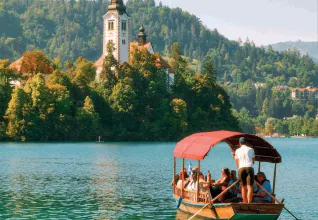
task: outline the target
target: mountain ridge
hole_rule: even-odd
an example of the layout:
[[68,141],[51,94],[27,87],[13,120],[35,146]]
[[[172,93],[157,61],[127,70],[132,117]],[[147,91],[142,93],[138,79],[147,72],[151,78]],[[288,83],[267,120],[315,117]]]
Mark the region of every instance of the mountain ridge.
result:
[[[273,49],[280,51],[290,50],[294,50],[295,49],[299,51],[301,55],[303,55],[307,54],[315,60],[315,62],[318,62],[318,42],[312,41],[310,42],[309,40],[308,42],[299,40],[297,41],[290,41],[280,42],[273,44],[269,44],[271,45]],[[269,47],[269,46],[270,45],[266,46]]]

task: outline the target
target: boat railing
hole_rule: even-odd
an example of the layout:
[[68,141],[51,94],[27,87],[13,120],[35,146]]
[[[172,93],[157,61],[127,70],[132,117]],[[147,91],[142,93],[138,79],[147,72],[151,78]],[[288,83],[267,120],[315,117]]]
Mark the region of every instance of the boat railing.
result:
[[[195,202],[209,203],[209,199],[208,192],[199,192],[199,195],[198,200],[196,200],[197,196],[197,192],[192,190],[188,190],[184,189],[182,198],[188,200]],[[180,188],[176,188],[175,193],[176,196],[181,196],[182,193]]]

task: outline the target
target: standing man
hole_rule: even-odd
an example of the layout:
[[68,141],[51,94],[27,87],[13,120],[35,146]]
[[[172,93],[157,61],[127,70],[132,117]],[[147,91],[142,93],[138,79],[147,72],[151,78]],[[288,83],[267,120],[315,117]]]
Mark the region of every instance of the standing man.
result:
[[239,169],[238,174],[238,179],[240,180],[243,202],[248,203],[252,203],[253,193],[254,171],[253,166],[255,159],[255,157],[254,150],[246,145],[246,138],[242,136],[239,140],[240,148],[237,149],[235,153],[235,157],[236,165]]

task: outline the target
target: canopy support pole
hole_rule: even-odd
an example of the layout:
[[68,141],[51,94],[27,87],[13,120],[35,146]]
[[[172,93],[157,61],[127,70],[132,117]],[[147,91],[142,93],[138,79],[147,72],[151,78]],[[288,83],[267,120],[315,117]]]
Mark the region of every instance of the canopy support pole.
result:
[[[183,199],[184,191],[184,173],[182,176],[182,183],[181,196]],[[184,171],[184,158],[182,158],[182,174]]]
[[175,190],[176,186],[175,181],[176,183],[175,179],[176,175],[176,159],[174,156],[174,162],[173,177],[173,182],[174,180],[173,185],[173,192],[175,195]]
[[261,161],[259,161],[258,172],[260,172],[261,166]]
[[276,167],[277,163],[275,161],[274,171],[273,184],[273,194],[275,194],[275,190],[276,180],[276,169],[277,165]]
[[196,201],[199,202],[199,185],[200,171],[200,160],[198,160],[198,164],[197,179],[196,194]]

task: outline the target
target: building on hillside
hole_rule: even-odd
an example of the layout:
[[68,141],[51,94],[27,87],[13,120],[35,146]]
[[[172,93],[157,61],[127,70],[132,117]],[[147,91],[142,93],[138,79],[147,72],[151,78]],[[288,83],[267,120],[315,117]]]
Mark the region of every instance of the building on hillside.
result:
[[263,83],[255,83],[254,85],[256,89],[261,88],[262,88],[267,84]]
[[289,86],[283,85],[279,85],[281,86],[276,86],[272,89],[278,90],[276,91],[289,90],[290,89]]
[[95,63],[97,70],[97,77],[102,70],[104,57],[107,55],[107,43],[112,42],[115,48],[113,54],[116,59],[120,63],[128,62],[129,58],[129,49],[130,37],[129,35],[131,27],[130,26],[130,16],[127,14],[125,4],[124,6],[123,0],[111,0],[107,13],[103,17],[103,51],[102,55]]
[[[137,48],[144,47],[152,56],[155,52],[151,42],[147,42],[147,36],[145,30],[142,25],[139,31],[140,31],[138,35],[138,42],[131,42],[129,33],[131,32],[130,16],[127,14],[125,4],[124,6],[123,0],[111,0],[107,13],[103,17],[104,21],[103,26],[103,53],[101,57],[96,61],[94,65],[96,68],[97,77],[98,77],[103,67],[103,62],[104,58],[107,54],[107,46],[110,41],[114,44],[115,49],[113,53],[114,56],[120,64],[127,62],[129,63],[129,59],[130,49],[135,45],[137,45]],[[174,75],[173,71],[166,61],[160,56],[157,60],[157,67],[164,69],[167,74],[168,81],[168,85],[171,86],[174,82]]]
[[23,83],[29,78],[33,75],[37,74],[38,73],[48,74],[52,74],[54,70],[54,68],[46,62],[44,60],[40,59],[35,56],[27,56],[29,57],[22,56],[22,57],[10,64],[8,68],[15,71],[15,72],[21,76],[21,80],[16,80],[9,83],[13,86],[19,86]]
[[316,101],[318,101],[318,88],[307,87],[305,88],[291,88],[291,98],[294,100],[304,100],[304,101],[309,99],[310,98],[311,98]]
[[[143,25],[141,25],[139,31],[138,38],[138,42],[134,42],[130,43],[130,51],[134,50],[135,49],[145,48],[148,52],[149,54],[154,55],[155,53],[155,51],[151,43],[147,41],[147,36],[144,29]],[[161,69],[164,70],[167,75],[167,86],[170,88],[174,83],[174,72],[171,68],[169,64],[159,55],[160,56],[156,56],[156,66]]]

